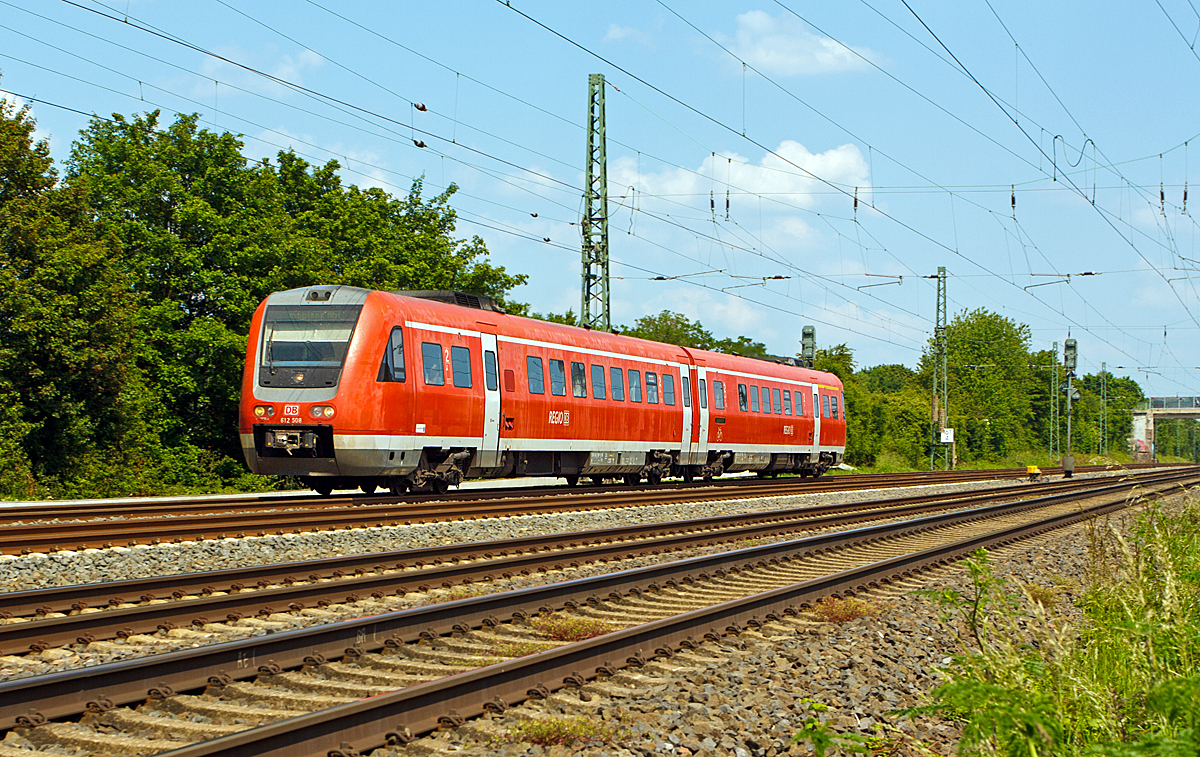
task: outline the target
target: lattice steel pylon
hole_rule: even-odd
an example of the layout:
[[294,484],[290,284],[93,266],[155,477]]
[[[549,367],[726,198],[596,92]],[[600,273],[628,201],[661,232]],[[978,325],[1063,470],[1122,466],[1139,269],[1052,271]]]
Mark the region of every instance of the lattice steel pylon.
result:
[[611,331],[609,288],[609,252],[604,81],[603,74],[590,74],[588,85],[587,149],[582,224],[582,289],[580,323],[584,327],[606,332]]
[[945,266],[939,266],[937,277],[937,310],[934,337],[935,358],[933,368],[933,385],[931,439],[931,471],[934,467],[938,448],[942,449],[945,470],[950,468],[951,446],[941,441],[941,433],[946,427],[948,412],[948,353],[947,320],[946,272]]

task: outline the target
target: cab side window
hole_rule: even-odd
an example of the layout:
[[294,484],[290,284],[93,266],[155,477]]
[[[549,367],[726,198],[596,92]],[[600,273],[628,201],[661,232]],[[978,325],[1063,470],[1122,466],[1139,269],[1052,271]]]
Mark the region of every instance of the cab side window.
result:
[[610,373],[612,396],[613,401],[625,401],[624,375],[623,370],[618,367],[610,367]]
[[453,383],[455,387],[466,388],[472,388],[472,375],[470,353],[469,348],[460,346],[451,346],[451,358],[453,378]]
[[440,343],[423,342],[422,347],[422,357],[424,376],[424,384],[429,385],[444,386],[443,352]]
[[406,381],[403,342],[403,336],[401,327],[394,327],[391,332],[384,353],[377,381],[384,382],[397,382],[402,383]]
[[605,371],[604,366],[592,364],[591,367],[592,391],[593,398],[598,399],[605,399],[607,394],[605,382]]
[[586,377],[584,364],[579,362],[571,362],[571,370],[572,392],[574,397],[586,398],[587,394],[586,385]]
[[829,395],[825,395],[821,395],[822,405],[822,418],[830,418],[830,410]]
[[528,389],[531,394],[545,394],[543,365],[541,357],[531,356],[527,356],[527,367]]
[[642,402],[642,395],[641,374],[639,370],[631,369],[628,371],[629,385],[629,398],[631,402]]
[[549,361],[551,393],[556,396],[565,396],[566,392],[565,366],[563,360],[551,359]]

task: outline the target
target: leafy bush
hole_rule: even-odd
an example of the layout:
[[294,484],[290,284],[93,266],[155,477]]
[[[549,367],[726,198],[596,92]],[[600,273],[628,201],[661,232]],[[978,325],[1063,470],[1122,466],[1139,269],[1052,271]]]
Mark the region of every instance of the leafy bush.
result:
[[966,592],[947,590],[932,594],[961,625],[963,650],[948,673],[948,681],[933,692],[936,704],[909,713],[936,711],[965,720],[962,754],[1013,755],[1200,755],[1200,720],[1195,703],[1200,702],[1200,508],[1192,492],[1178,511],[1171,513],[1152,505],[1127,535],[1107,525],[1092,525],[1088,584],[1081,605],[1086,620],[1080,629],[1066,624],[1027,586],[1022,592],[995,574],[982,550],[968,564],[972,588]]

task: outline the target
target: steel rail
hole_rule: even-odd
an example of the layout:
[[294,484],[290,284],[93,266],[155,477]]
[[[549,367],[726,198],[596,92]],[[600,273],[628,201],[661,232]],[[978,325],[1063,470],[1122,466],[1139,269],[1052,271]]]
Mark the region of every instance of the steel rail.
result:
[[[259,666],[272,663],[284,668],[296,668],[314,659],[342,657],[350,647],[354,655],[420,639],[423,634],[438,636],[497,622],[497,615],[526,616],[563,606],[577,606],[612,595],[621,596],[697,578],[744,563],[747,567],[886,538],[910,534],[1100,495],[1132,490],[1138,482],[1127,482],[1081,491],[1051,495],[1034,499],[825,534],[512,591],[408,609],[318,626],[49,674],[0,682],[0,727],[18,723],[29,724],[78,714],[90,700],[102,708],[143,700],[150,689],[165,685],[180,692],[202,688],[216,672],[236,680],[256,676]],[[1168,474],[1158,484],[1160,491],[1200,477],[1196,472]]]
[[[421,501],[424,511],[397,497],[354,499],[351,504],[329,504],[319,500],[319,506],[294,509],[273,509],[269,512],[239,512],[232,506],[219,512],[202,514],[171,514],[166,516],[37,523],[12,522],[0,530],[0,553],[54,552],[67,547],[110,547],[120,542],[133,546],[143,539],[153,544],[161,542],[164,535],[177,541],[252,534],[283,533],[283,529],[298,530],[429,522],[442,518],[467,519],[506,514],[533,514],[600,509],[654,503],[666,503],[816,493],[860,487],[856,484],[880,473],[861,477],[832,478],[820,484],[794,477],[764,482],[747,478],[713,487],[708,485],[629,490],[601,487],[588,494],[560,494],[535,498],[510,490],[501,494],[490,492],[473,504],[466,506],[459,500],[431,496]],[[950,481],[1016,478],[1025,475],[1023,471],[1004,469],[981,476],[966,471],[956,478],[936,479],[906,474],[905,485],[922,485]],[[48,512],[38,515],[27,513],[24,519],[47,517]],[[832,481],[847,481],[831,486]]]
[[[0,509],[0,523],[31,518],[67,518],[97,515],[126,515],[139,510],[150,510],[154,512],[223,513],[233,508],[338,507],[350,504],[357,505],[467,501],[548,495],[579,496],[613,491],[614,486],[592,486],[536,485],[527,487],[457,490],[443,495],[412,493],[399,497],[388,494],[335,494],[327,498],[310,492],[277,492],[250,494],[238,497],[226,495],[176,497],[147,497],[65,501],[25,502]],[[784,475],[783,480],[805,481],[805,486],[848,485],[859,482],[872,486],[889,485],[911,481],[928,482],[970,480],[977,478],[1024,477],[1024,469],[995,469],[885,473],[828,474],[818,480]],[[740,477],[726,477],[708,481],[666,481],[655,487],[639,486],[629,490],[665,490],[768,485],[781,480]],[[1103,466],[1078,466],[1077,471],[1082,473],[1110,469]],[[1166,465],[1140,463],[1126,466],[1130,470],[1143,467],[1166,467]],[[1060,474],[1061,468],[1046,468],[1042,471],[1048,475]]]
[[667,658],[704,640],[737,633],[783,614],[793,614],[822,597],[853,593],[958,560],[979,549],[1000,546],[1126,507],[1125,497],[1082,510],[975,536],[959,541],[655,621],[543,652],[165,752],[159,757],[327,757],[363,754],[376,746],[405,743],[415,735],[431,731],[443,723],[455,724],[488,711],[501,710],[535,695],[540,696],[625,667],[643,665],[650,658]]
[[[49,648],[188,625],[201,626],[208,622],[334,603],[470,583],[614,559],[629,559],[679,550],[953,508],[965,508],[1063,489],[1062,481],[1029,488],[950,493],[732,515],[577,532],[407,550],[216,572],[0,594],[0,611],[30,615],[105,604],[122,604],[121,593],[139,595],[146,604],[0,625],[0,650],[10,653]],[[1074,481],[1073,491],[1109,485],[1105,478]],[[210,595],[231,578],[237,580],[227,594],[181,599],[189,595]],[[178,597],[176,602],[150,604],[156,592]],[[244,584],[282,585],[245,592]],[[340,578],[357,570],[363,572],[340,581],[317,581],[324,578]],[[1136,480],[1154,482],[1157,474],[1140,474]],[[305,576],[312,582],[293,585],[296,575]],[[403,572],[383,573],[388,562]],[[417,570],[402,570],[420,563],[433,566]]]

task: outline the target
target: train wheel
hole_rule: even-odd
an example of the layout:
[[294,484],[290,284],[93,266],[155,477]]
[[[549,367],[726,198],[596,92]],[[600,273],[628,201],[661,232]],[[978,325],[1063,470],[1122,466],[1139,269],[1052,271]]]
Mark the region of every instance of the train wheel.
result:
[[574,487],[578,484],[580,476],[576,474],[570,474],[564,476],[568,487]]
[[641,476],[637,473],[624,474],[623,480],[625,485],[633,487],[639,485],[641,481]]
[[647,481],[649,485],[656,486],[660,484],[662,479],[662,473],[660,469],[656,468],[651,468],[647,473]]
[[398,479],[389,486],[390,493],[395,496],[403,496],[409,489],[409,481],[406,479]]
[[312,485],[312,487],[320,496],[325,497],[330,496],[333,490],[332,484],[322,483]]
[[363,493],[367,495],[374,494],[377,488],[376,484],[363,484],[360,488]]
[[439,478],[431,481],[430,486],[432,492],[439,495],[447,494],[449,487],[449,482],[444,479]]

